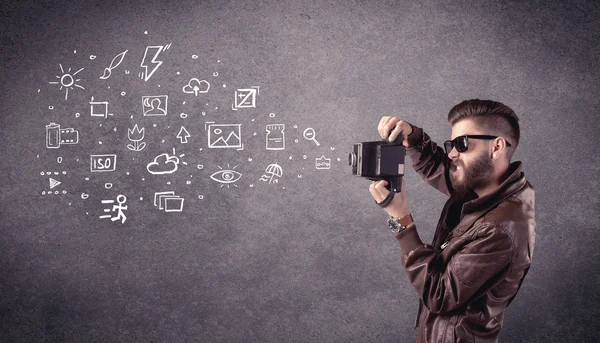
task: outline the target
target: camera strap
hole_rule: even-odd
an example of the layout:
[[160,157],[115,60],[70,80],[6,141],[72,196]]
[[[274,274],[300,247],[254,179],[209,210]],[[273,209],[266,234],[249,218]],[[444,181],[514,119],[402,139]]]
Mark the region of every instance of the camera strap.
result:
[[378,203],[375,201],[377,205],[378,205],[383,208],[387,207],[392,201],[394,197],[395,193],[394,191],[390,191],[386,198],[385,199]]

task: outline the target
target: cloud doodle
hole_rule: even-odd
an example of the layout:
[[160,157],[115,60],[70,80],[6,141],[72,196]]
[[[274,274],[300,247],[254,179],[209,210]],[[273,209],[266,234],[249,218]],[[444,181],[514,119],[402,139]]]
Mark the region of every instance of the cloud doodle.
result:
[[183,92],[189,94],[195,94],[195,96],[198,96],[198,93],[208,93],[209,87],[210,89],[210,84],[205,80],[199,80],[196,78],[192,78],[188,83],[188,84],[183,87]]
[[179,163],[179,158],[176,156],[171,156],[167,153],[162,153],[164,154],[159,155],[154,158],[154,161],[149,163],[147,167],[148,172],[154,175],[171,174],[177,171]]

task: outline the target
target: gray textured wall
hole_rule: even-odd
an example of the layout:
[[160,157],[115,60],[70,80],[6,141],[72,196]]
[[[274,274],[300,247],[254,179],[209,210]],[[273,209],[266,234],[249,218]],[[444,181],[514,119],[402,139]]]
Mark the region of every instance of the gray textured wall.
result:
[[[346,157],[354,142],[377,139],[376,125],[382,115],[397,115],[421,127],[438,143],[451,137],[446,113],[456,103],[469,98],[495,99],[513,107],[521,119],[521,143],[513,159],[523,161],[526,178],[536,189],[537,238],[532,267],[517,298],[507,310],[501,342],[589,342],[597,340],[599,273],[598,137],[600,9],[597,2],[447,1],[347,1],[192,1],[109,4],[103,2],[27,3],[19,1],[0,6],[2,55],[0,213],[0,340],[8,342],[135,342],[291,341],[333,342],[413,342],[417,333],[412,329],[418,305],[417,297],[401,266],[399,246],[385,225],[385,213],[372,202],[367,181],[350,175]],[[430,243],[445,199],[408,168],[406,183],[410,207],[423,240]],[[208,149],[205,122],[241,124],[245,150]],[[80,144],[51,149],[45,147],[45,126],[52,122],[79,130]],[[145,167],[156,155],[173,151],[183,159],[176,174],[150,175]],[[147,82],[138,78],[146,46],[170,44],[159,58],[164,62]],[[141,96],[169,94],[168,117],[142,117]],[[170,190],[185,199],[183,213],[165,213],[152,205],[154,192]],[[120,193],[128,197],[125,223],[98,218],[104,214],[102,200],[115,199]],[[286,124],[286,151],[265,150],[265,124]],[[256,108],[231,110],[235,89],[260,86]],[[118,154],[115,172],[90,173],[90,154]],[[228,166],[244,174],[233,188],[223,187],[208,176]],[[145,150],[130,152],[127,131],[136,123],[145,128]],[[193,77],[211,81],[209,94],[184,94],[181,88]],[[285,171],[278,184],[259,181],[266,165],[277,162]],[[67,97],[54,81],[69,69],[80,78]],[[90,98],[108,102],[111,115],[107,119],[90,116]],[[108,80],[99,78],[114,56],[128,49],[124,59]],[[68,193],[48,196],[48,171],[63,184],[54,188]],[[322,155],[332,159],[331,170],[315,170],[314,159]],[[307,127],[314,127],[320,146],[301,137]],[[182,125],[192,134],[185,145],[175,136]]]

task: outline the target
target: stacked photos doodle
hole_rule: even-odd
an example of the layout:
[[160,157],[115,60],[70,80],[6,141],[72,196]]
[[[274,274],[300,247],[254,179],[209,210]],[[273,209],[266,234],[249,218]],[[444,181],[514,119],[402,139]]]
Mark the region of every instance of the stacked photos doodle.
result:
[[[208,149],[227,149],[244,150],[244,144],[242,140],[242,124],[220,123],[208,121],[204,124]],[[59,90],[64,92],[64,100],[68,101],[69,95],[80,90],[85,90],[84,84],[97,77],[86,75],[85,68],[67,68],[59,63],[59,73],[48,84],[57,85]],[[140,69],[136,76],[144,82],[148,82],[168,59],[171,46],[170,44],[147,46],[139,65]],[[61,123],[51,122],[46,125],[46,149],[65,149],[80,142],[80,129],[75,127],[62,127]],[[175,173],[181,165],[187,165],[183,154],[177,154],[174,147],[172,151],[159,154],[145,164],[147,173],[154,175],[166,175]],[[98,218],[124,224],[127,219],[128,199],[127,194],[119,194],[113,199],[104,199],[99,202],[103,207]],[[173,190],[160,190],[149,196],[156,210],[164,212],[184,212],[185,199]],[[231,111],[239,111],[257,107],[257,100],[261,94],[259,85],[235,89],[231,95]],[[142,117],[166,117],[169,113],[169,94],[141,96]],[[283,122],[265,125],[265,150],[286,150],[286,126]],[[118,154],[89,154],[89,173],[106,173],[115,172],[118,167]],[[40,174],[47,179],[48,188],[40,193],[45,196],[67,194],[66,190],[61,188],[65,183],[59,179],[67,176],[67,171],[45,171]],[[220,166],[218,171],[211,174],[210,179],[224,187],[238,187],[237,183],[244,175],[228,165],[226,169]],[[128,150],[134,152],[142,151],[146,148],[145,135],[147,130],[137,123],[127,128]],[[183,82],[182,93],[196,97],[211,93],[211,86],[208,80],[197,78],[192,78]],[[117,73],[123,73],[129,75],[130,71],[120,67],[123,61],[131,57],[128,49],[113,57],[98,79],[107,80]],[[108,118],[115,115],[110,111],[110,105],[108,101],[91,97],[89,104],[89,117]],[[272,163],[266,166],[258,181],[267,184],[277,184],[284,175],[283,167],[277,163]],[[174,133],[180,144],[187,144],[192,136],[186,127],[182,125]],[[315,159],[314,168],[318,170],[330,170],[332,159],[322,155]],[[316,129],[309,127],[303,130],[302,137],[316,146],[322,145],[316,138]],[[90,195],[82,192],[81,199],[87,199]],[[112,183],[106,183],[104,188],[111,189]],[[188,118],[186,113],[180,113],[182,119]],[[95,60],[97,56],[91,55],[89,60]],[[219,72],[214,72],[212,77],[217,77]],[[58,157],[57,162],[62,163],[62,157]],[[274,118],[274,113],[270,113],[269,117]],[[297,178],[302,178],[302,174],[297,174]],[[198,169],[202,169],[203,165],[198,165]],[[298,144],[298,138],[293,141]]]

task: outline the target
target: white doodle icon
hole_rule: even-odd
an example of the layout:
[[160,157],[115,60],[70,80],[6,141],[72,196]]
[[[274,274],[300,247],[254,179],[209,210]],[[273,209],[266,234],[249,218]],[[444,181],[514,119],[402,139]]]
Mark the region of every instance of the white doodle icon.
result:
[[154,206],[159,208],[159,210],[163,210],[166,212],[182,212],[185,199],[179,196],[176,196],[174,191],[167,191],[165,192],[155,192],[154,197]]
[[93,117],[102,117],[106,119],[109,115],[113,115],[112,113],[108,113],[108,105],[109,105],[108,101],[94,101],[94,97],[92,97],[90,103],[89,101],[90,107],[90,115]]
[[168,96],[166,95],[158,95],[156,96],[142,96],[143,116],[167,116]]
[[65,72],[61,64],[59,64],[60,70],[61,68],[62,75],[57,75],[56,77],[60,81],[52,81],[48,84],[60,84],[60,89],[61,91],[64,87],[66,91],[65,96],[66,101],[68,97],[69,89],[75,89],[72,87],[77,87],[82,89],[86,89],[79,84],[75,83],[81,80],[79,79],[75,79],[75,76],[85,68],[78,69],[75,73],[71,74],[71,67]]
[[145,148],[146,144],[145,142],[141,142],[144,138],[145,131],[145,127],[140,130],[137,124],[135,124],[133,129],[128,129],[128,139],[134,143],[132,144],[128,144],[127,147],[129,150],[139,152],[137,151],[141,151]]
[[[155,46],[147,46],[145,52],[144,56],[140,65],[145,70],[139,74],[140,78],[147,82],[152,75],[153,75],[163,62],[158,60],[157,59],[160,53],[170,49],[171,43],[164,46],[163,45]],[[148,70],[150,66],[153,69],[149,72]]]
[[326,158],[323,154],[320,158],[316,158],[315,161],[315,165],[316,169],[330,169],[331,167],[331,160],[330,158]]
[[[233,184],[234,187],[239,187],[233,183],[237,182],[242,176],[241,172],[235,171],[236,166],[231,169],[224,169],[219,166],[218,167],[220,170],[210,175],[210,178],[222,184],[221,187],[225,186],[226,184],[229,189],[229,184]],[[230,168],[229,166],[228,164],[228,168]]]
[[208,93],[210,86],[209,82],[205,80],[198,80],[197,78],[193,78],[188,82],[189,83],[182,88],[183,92],[189,94],[195,94],[195,96],[198,96],[198,93]]
[[[147,165],[147,171],[154,175],[158,175],[171,174],[177,171],[178,167],[180,163],[187,165],[187,163],[182,161],[177,157],[175,153],[175,149],[173,149],[173,156],[166,153],[161,154],[155,157],[154,160]],[[186,156],[183,154],[178,156],[181,157]]]
[[315,130],[312,128],[307,128],[303,133],[303,137],[308,140],[312,141],[318,146],[320,146],[320,143],[316,140],[315,135]]
[[106,154],[102,155],[90,155],[90,172],[108,172],[115,171],[116,167],[116,154]]
[[236,110],[242,108],[256,108],[256,97],[259,93],[259,86],[252,86],[251,88],[241,89],[237,89],[235,93],[235,102],[232,106],[232,110]]
[[50,189],[52,189],[61,184],[63,183],[55,179],[50,177],[49,180],[49,185]]
[[266,150],[285,150],[285,124],[270,124],[265,126],[267,131],[266,138]]
[[270,183],[278,183],[278,178],[282,177],[283,173],[283,170],[281,166],[280,166],[276,163],[267,166],[265,170],[265,174],[261,176],[260,180],[263,181]]
[[105,68],[104,72],[102,76],[100,76],[100,79],[107,79],[111,76],[112,70],[116,68],[120,65],[124,58],[124,57],[128,50],[124,50],[126,51],[122,52],[114,57],[111,62],[109,66],[110,67]]
[[188,138],[191,137],[191,136],[187,130],[186,131],[185,127],[181,126],[180,130],[176,137],[180,140],[180,143],[184,144],[188,143]]
[[118,204],[110,206],[110,204],[114,204],[116,200],[102,200],[101,203],[104,204],[109,204],[109,208],[105,208],[103,212],[113,212],[117,211],[117,216],[113,217],[111,214],[99,216],[100,219],[110,218],[112,221],[116,221],[121,220],[121,224],[125,222],[127,218],[123,211],[127,210],[128,206],[124,205],[127,199],[124,195],[118,195],[116,201]]
[[56,171],[53,172],[49,171],[46,172],[42,171],[41,174],[43,176],[47,175],[48,176],[48,180],[49,190],[45,190],[40,193],[43,195],[52,195],[52,194],[56,195],[63,194],[61,195],[67,194],[67,193],[66,189],[61,191],[55,188],[62,184],[63,183],[55,178],[60,175],[66,176],[67,172],[65,171],[60,172]]
[[79,138],[78,131],[72,128],[61,129],[59,124],[53,123],[48,124],[50,125],[46,125],[46,144],[47,148],[59,148],[61,145],[66,144],[72,145],[73,144],[78,144]]
[[239,150],[243,150],[243,145],[241,141],[241,124],[216,124],[209,122],[211,123],[205,123],[205,129],[208,130],[208,148],[235,148]]

